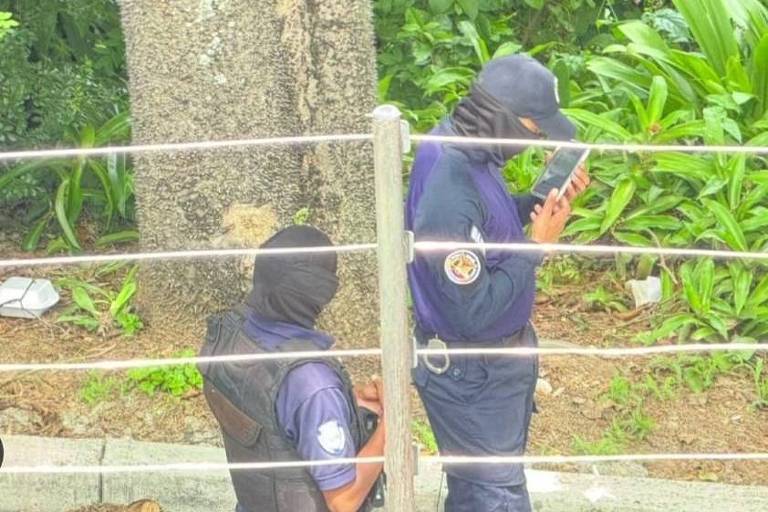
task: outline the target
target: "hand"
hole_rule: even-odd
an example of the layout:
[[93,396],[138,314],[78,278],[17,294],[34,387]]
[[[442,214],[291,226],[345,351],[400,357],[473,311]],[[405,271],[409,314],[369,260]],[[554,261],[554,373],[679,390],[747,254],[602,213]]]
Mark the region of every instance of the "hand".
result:
[[565,192],[564,196],[567,200],[570,203],[588,187],[591,181],[586,168],[582,163],[576,170]]
[[531,239],[538,243],[557,243],[567,221],[571,211],[570,203],[565,198],[557,199],[558,193],[557,189],[553,189],[548,196],[543,205],[536,205],[531,213],[532,226]]
[[384,395],[383,390],[383,383],[378,376],[373,376],[371,381],[362,386],[355,386],[354,391],[358,406],[367,408],[379,416],[383,416],[383,399]]

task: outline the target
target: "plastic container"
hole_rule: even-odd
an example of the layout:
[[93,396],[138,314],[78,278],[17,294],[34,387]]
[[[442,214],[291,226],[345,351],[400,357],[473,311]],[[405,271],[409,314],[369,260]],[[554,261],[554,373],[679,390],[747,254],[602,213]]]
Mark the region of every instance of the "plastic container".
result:
[[650,276],[644,280],[633,280],[627,281],[626,285],[632,292],[635,302],[636,309],[642,307],[647,304],[655,304],[661,302],[662,292],[661,281],[658,277]]
[[41,316],[59,301],[59,295],[49,280],[18,277],[12,277],[0,284],[0,316],[24,318],[37,318]]

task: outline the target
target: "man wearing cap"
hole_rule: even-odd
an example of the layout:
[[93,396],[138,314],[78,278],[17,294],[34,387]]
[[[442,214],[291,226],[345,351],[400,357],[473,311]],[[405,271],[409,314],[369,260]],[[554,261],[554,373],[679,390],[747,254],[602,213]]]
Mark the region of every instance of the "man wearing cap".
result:
[[[551,243],[557,242],[570,212],[570,201],[590,183],[584,168],[578,171],[562,200],[554,190],[542,205],[532,195],[510,196],[501,175],[502,167],[525,147],[492,144],[474,145],[427,143],[420,145],[413,166],[406,208],[406,224],[419,241],[453,241],[469,243]],[[537,347],[537,338],[530,321],[535,291],[535,272],[544,255],[539,251],[459,250],[419,253],[408,269],[415,316],[415,338],[422,348]],[[539,365],[536,356],[436,356],[421,359],[413,377],[433,428],[441,454],[469,456],[522,456],[534,407],[534,392]],[[491,60],[480,73],[468,96],[459,103],[452,115],[431,132],[437,135],[495,138],[572,140],[575,128],[559,111],[556,77],[531,57],[515,55]],[[445,466],[449,491],[445,504],[446,512],[529,512],[531,508],[521,464],[454,464]],[[531,221],[530,239],[525,238],[524,227]]]
[[[307,358],[200,364],[206,399],[221,427],[228,461],[232,463],[315,461],[343,458],[382,456],[384,447],[384,422],[375,418],[383,414],[381,382],[377,379],[362,388],[354,389],[344,368],[335,358]],[[338,286],[336,253],[326,252],[258,256],[255,263],[252,290],[244,305],[210,318],[202,356],[328,350],[333,344],[333,337],[315,329],[316,318],[334,296]],[[230,472],[238,502],[236,512],[352,512],[370,510],[382,491],[380,487],[381,464],[360,463],[322,465],[284,469],[234,470]],[[308,248],[333,246],[326,235],[310,226],[293,226],[278,232],[262,248]]]

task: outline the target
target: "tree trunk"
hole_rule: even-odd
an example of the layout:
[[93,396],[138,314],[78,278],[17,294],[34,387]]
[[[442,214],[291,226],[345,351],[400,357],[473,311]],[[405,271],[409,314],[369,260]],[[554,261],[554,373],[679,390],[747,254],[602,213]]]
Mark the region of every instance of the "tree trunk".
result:
[[[122,0],[121,7],[126,40],[135,143],[196,141],[312,134],[370,132],[368,114],[375,105],[375,55],[370,0]],[[135,158],[137,210],[142,250],[255,246],[280,227],[291,224],[296,213],[308,208],[309,222],[325,230],[336,243],[373,242],[375,235],[372,157],[370,144],[339,143],[310,146],[283,146],[155,154]],[[141,279],[141,301],[151,320],[170,308],[187,313],[191,319],[239,301],[249,285],[250,262],[227,259],[212,259],[155,264],[144,267]],[[349,345],[376,343],[375,254],[340,257],[342,288],[323,325]]]

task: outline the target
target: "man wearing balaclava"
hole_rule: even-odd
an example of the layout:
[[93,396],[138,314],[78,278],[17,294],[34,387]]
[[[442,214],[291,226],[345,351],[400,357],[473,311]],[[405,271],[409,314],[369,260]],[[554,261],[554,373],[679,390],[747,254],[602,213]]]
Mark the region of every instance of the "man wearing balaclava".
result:
[[[264,360],[248,362],[201,364],[206,399],[221,427],[228,461],[232,463],[297,461],[321,461],[326,459],[382,456],[384,447],[384,421],[373,421],[383,414],[381,381],[376,380],[359,389],[353,389],[346,372],[337,360],[326,358]],[[201,352],[203,356],[327,350],[334,344],[332,336],[314,329],[318,316],[338,291],[336,252],[284,255],[261,255],[256,258],[251,292],[243,305],[209,319],[206,341]],[[370,509],[382,469],[381,464],[334,464],[291,469],[263,470],[232,470],[231,476],[238,502],[237,512],[353,512]],[[325,234],[310,226],[293,226],[278,232],[262,248],[327,247],[333,245]]]
[[[501,168],[525,147],[501,145],[420,144],[413,166],[406,208],[406,224],[418,240],[478,243],[556,243],[570,213],[569,202],[589,184],[585,170],[579,169],[562,200],[554,190],[541,205],[532,195],[510,196],[501,175]],[[535,291],[535,272],[544,255],[539,252],[458,249],[453,251],[419,253],[408,269],[415,319],[415,337],[422,348],[459,348],[537,346],[537,339],[530,320]],[[522,456],[534,407],[534,391],[538,373],[538,359],[532,356],[443,356],[421,358],[413,378],[425,407],[442,455],[481,456]],[[534,59],[517,55],[493,59],[481,71],[468,96],[461,101],[452,115],[431,132],[438,135],[495,138],[572,140],[575,131],[573,125],[560,113],[556,77]],[[449,490],[445,505],[446,512],[529,512],[531,507],[521,464],[453,464],[444,466]],[[531,221],[530,239],[525,237],[524,227]]]

